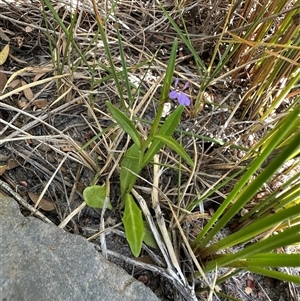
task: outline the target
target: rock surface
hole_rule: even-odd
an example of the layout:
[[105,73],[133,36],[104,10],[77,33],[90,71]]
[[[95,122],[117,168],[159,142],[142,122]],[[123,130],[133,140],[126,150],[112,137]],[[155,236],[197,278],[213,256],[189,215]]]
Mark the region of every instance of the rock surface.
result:
[[104,259],[94,248],[92,244],[88,242],[82,237],[68,233],[54,226],[45,223],[34,217],[24,217],[20,212],[18,205],[12,198],[0,198],[0,228],[1,232],[0,271],[0,300],[5,301],[61,301],[107,300],[130,301],[136,300],[153,301],[159,300],[151,290],[133,278],[120,268]]

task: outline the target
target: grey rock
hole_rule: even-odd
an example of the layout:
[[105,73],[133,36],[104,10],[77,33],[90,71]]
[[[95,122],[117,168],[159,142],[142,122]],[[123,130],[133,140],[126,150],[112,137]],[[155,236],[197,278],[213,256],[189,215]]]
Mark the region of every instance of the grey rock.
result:
[[133,278],[120,268],[104,259],[94,248],[94,246],[82,237],[68,233],[52,225],[47,224],[34,217],[24,217],[20,212],[18,205],[12,198],[0,198],[0,225],[1,235],[0,268],[0,301],[7,301],[78,301],[106,300],[131,301],[137,300],[150,301],[155,301],[159,300],[151,290]]

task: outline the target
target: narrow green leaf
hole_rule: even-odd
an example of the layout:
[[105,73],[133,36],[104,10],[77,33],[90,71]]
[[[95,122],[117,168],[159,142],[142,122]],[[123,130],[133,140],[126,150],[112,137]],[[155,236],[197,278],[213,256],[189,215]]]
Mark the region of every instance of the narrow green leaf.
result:
[[[70,33],[70,32],[66,26],[65,26],[63,21],[60,17],[58,13],[52,4],[50,0],[44,0],[42,3],[44,16],[45,15],[45,11],[44,2],[49,10],[50,10],[51,14],[55,20],[56,20],[60,27],[64,32],[67,37],[69,37]],[[79,55],[85,64],[85,66],[90,70],[88,71],[92,71],[92,68],[91,68],[89,63],[88,63],[86,58],[75,41],[75,39],[71,37],[70,41],[72,44],[72,45]]]
[[141,138],[134,125],[130,119],[127,116],[114,106],[108,101],[106,101],[106,105],[111,113],[113,117],[126,133],[131,137],[134,142],[138,147],[140,150],[142,145]]
[[[181,115],[184,109],[184,106],[180,105],[175,109],[173,113],[168,116],[163,124],[157,132],[158,135],[162,135],[171,136],[178,125],[179,124]],[[159,139],[154,139],[151,145],[145,154],[143,160],[142,167],[145,167],[153,158],[156,153],[163,147],[164,143],[158,140]]]
[[[126,61],[126,57],[125,54],[122,40],[122,36],[119,29],[119,23],[116,17],[115,18],[115,25],[117,33],[117,37],[118,41],[120,56],[122,67],[123,72],[124,76],[124,83],[126,87],[126,91],[128,95],[129,104],[130,106],[133,102],[132,93],[131,94],[132,87],[130,86],[130,82],[128,74],[128,69]],[[116,15],[115,10],[114,11],[114,15]]]
[[259,267],[251,267],[247,268],[247,271],[262,275],[284,281],[288,282],[292,283],[291,282],[295,283],[300,284],[300,280],[299,276],[290,275],[282,272],[277,271]]
[[[88,206],[95,208],[102,208],[104,204],[104,202],[106,198],[106,188],[105,186],[93,185],[92,186],[86,187],[83,192],[83,197]],[[111,210],[113,208],[109,200],[107,207],[107,208]]]
[[175,38],[173,43],[169,59],[166,72],[166,76],[165,77],[161,95],[161,101],[166,101],[164,100],[168,99],[168,95],[170,91],[170,88],[172,83],[173,75],[175,67],[176,55],[177,50],[178,42],[177,38]]
[[141,250],[143,239],[145,234],[144,225],[142,217],[142,213],[141,211],[135,202],[131,194],[126,193],[125,198],[125,207],[124,214],[122,219],[124,226],[127,240],[129,244],[130,248],[132,252],[135,257],[139,256]]
[[[227,254],[222,257],[218,259],[209,261],[204,269],[204,272],[207,273],[215,269],[216,265],[220,268],[224,266],[231,266],[230,264],[238,260],[244,258],[244,259],[254,254],[273,251],[277,248],[286,246],[294,244],[299,242],[299,227],[295,226],[294,227],[285,229],[284,231],[272,236],[268,237],[267,239],[256,242],[244,248],[240,251],[236,253],[232,254]],[[300,207],[300,206],[295,206],[294,211],[299,212]]]
[[173,150],[181,157],[192,167],[194,166],[194,162],[193,161],[180,144],[170,136],[162,135],[155,135],[155,137],[153,138],[157,139],[162,142]]
[[[141,169],[142,153],[141,151],[136,144],[133,144],[125,153],[123,158],[122,159],[121,163],[120,182],[122,199],[124,197],[127,192],[130,192],[136,180],[137,176],[135,175],[140,173]],[[134,174],[132,172],[136,173]]]
[[169,21],[172,26],[177,33],[184,44],[189,50],[192,53],[198,68],[199,73],[202,78],[203,74],[203,70],[206,71],[207,69],[206,65],[205,64],[201,59],[199,55],[193,46],[188,38],[182,31],[179,27],[176,22],[165,9],[160,3],[160,7]]
[[263,253],[253,255],[249,256],[246,260],[239,260],[231,264],[231,266],[240,267],[274,267],[299,267],[299,262],[300,258],[299,254],[287,254],[267,253],[265,254]]
[[[290,120],[298,120],[298,116],[300,112],[300,106],[299,106],[285,116],[283,120],[279,122],[273,130],[263,139],[258,143],[257,147],[262,144],[264,140],[267,136],[266,146],[259,156],[258,155],[249,166],[246,171],[231,191],[218,209],[199,234],[192,244],[194,249],[200,241],[203,246],[210,242],[216,233],[226,225],[232,218],[259,190],[263,183],[267,183],[271,176],[274,175],[275,171],[281,167],[291,155],[293,155],[299,146],[300,137],[299,133],[294,133],[293,138],[287,146],[282,149],[282,150],[252,182],[248,185],[245,184],[249,182],[255,173],[276,147],[290,135],[290,129],[295,128],[294,124],[296,124]],[[229,203],[233,203],[233,205],[228,209]],[[277,128],[279,124],[281,128]]]
[[[264,217],[255,220],[251,223],[238,231],[228,236],[214,244],[208,247],[203,249],[201,253],[202,256],[206,256],[216,251],[219,251],[223,249],[228,248],[235,245],[249,241],[255,237],[262,234],[276,225],[283,223],[287,220],[291,220],[299,215],[300,209],[300,204],[292,207]],[[297,229],[296,227],[292,227],[296,233]]]

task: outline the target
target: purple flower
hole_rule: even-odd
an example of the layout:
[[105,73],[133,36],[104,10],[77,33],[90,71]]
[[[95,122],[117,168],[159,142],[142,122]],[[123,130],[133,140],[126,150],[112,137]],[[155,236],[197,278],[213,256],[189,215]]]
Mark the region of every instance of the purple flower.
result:
[[179,80],[178,77],[175,81],[175,90],[170,92],[169,94],[169,98],[173,100],[176,99],[178,100],[178,102],[180,105],[189,106],[191,102],[190,99],[183,91],[187,89],[189,84],[189,82],[186,83],[183,88],[182,91],[179,91],[177,88]]

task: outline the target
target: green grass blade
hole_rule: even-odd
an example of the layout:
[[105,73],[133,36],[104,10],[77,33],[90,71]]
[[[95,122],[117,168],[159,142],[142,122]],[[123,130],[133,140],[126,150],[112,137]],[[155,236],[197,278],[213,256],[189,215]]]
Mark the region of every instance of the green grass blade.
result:
[[[271,140],[266,143],[266,147],[262,152],[253,162],[248,169],[235,186],[228,196],[197,237],[192,244],[194,248],[202,239],[206,234],[206,236],[200,244],[204,246],[212,239],[214,235],[228,223],[231,219],[254,195],[258,190],[274,173],[287,159],[294,152],[298,149],[299,145],[298,141],[300,141],[299,133],[294,136],[293,142],[282,151],[253,182],[251,182],[247,187],[246,184],[252,177],[262,164],[281,141],[285,139],[287,134],[289,134],[290,130],[296,126],[289,120],[296,120],[300,112],[300,106],[292,111],[284,118],[284,122],[281,122],[281,126],[280,129],[274,128],[270,134]],[[230,203],[234,203],[226,213],[225,213],[221,219],[219,218],[228,207]]]
[[[70,32],[69,31],[66,27],[56,11],[49,0],[43,0],[46,4],[54,18],[59,24],[63,31],[66,35],[68,37],[70,36]],[[73,47],[74,47],[81,58],[87,67],[91,72],[92,70],[86,59],[78,46],[73,38],[71,38],[70,41],[71,42]]]
[[256,267],[254,268],[250,267],[252,268],[247,268],[248,271],[251,272],[266,276],[272,278],[273,278],[284,281],[291,282],[295,283],[300,284],[300,277],[298,276],[291,275],[277,271],[264,268]]
[[207,69],[207,68],[204,62],[202,61],[197,52],[191,44],[188,38],[183,34],[181,30],[176,23],[165,9],[160,5],[161,8],[167,18],[172,26],[189,50],[192,53],[195,60],[196,64],[198,68],[198,71],[201,77],[203,77],[203,70],[206,71]]
[[117,19],[116,18],[115,27],[116,25],[117,36],[119,47],[121,61],[123,73],[124,80],[125,82],[126,90],[128,97],[130,107],[131,106],[133,102],[133,98],[131,93],[132,87],[131,87],[129,78],[128,73],[128,69],[127,67],[125,55],[122,41],[121,36],[119,29],[119,24]]
[[100,33],[103,44],[110,66],[110,72],[113,76],[117,89],[120,99],[122,106],[126,109],[123,92],[122,88],[120,84],[118,74],[115,67],[113,58],[110,50],[109,45],[105,31],[103,27],[102,19],[101,18],[96,4],[96,0],[92,0],[93,7],[97,22],[99,31]]
[[194,162],[193,161],[189,156],[181,145],[175,140],[172,137],[164,135],[155,135],[154,138],[157,139],[162,142],[169,147],[174,151],[182,158],[192,167],[194,166]]
[[170,56],[168,63],[165,77],[164,82],[162,89],[160,105],[162,106],[166,99],[168,99],[168,94],[169,96],[170,89],[173,79],[173,75],[175,67],[176,55],[178,43],[178,41],[179,40],[175,39],[174,40],[171,51]]
[[[285,267],[299,267],[300,255],[298,254],[290,254],[264,253],[258,253],[260,254],[256,254],[249,256],[246,260],[236,261],[234,264],[235,267],[250,267],[280,267],[278,266]],[[232,263],[231,266],[233,265]]]
[[281,224],[287,220],[291,220],[295,217],[297,217],[300,211],[300,205],[297,205],[274,214],[255,220],[251,224],[246,226],[240,230],[232,234],[212,245],[207,248],[202,249],[201,256],[205,257],[209,254],[211,254],[215,252],[235,245],[249,241],[255,237],[261,234],[275,226]]
[[[271,236],[264,240],[254,243],[249,246],[244,248],[240,251],[234,254],[225,255],[218,259],[210,261],[205,265],[204,272],[206,273],[215,269],[215,266],[222,267],[227,266],[231,266],[230,264],[238,260],[243,258],[247,259],[250,256],[254,254],[273,251],[277,248],[286,246],[298,243],[300,238],[299,234],[299,227],[295,226],[294,227],[285,229],[283,232],[281,232],[276,235]],[[289,210],[298,213],[300,209],[300,204]]]

